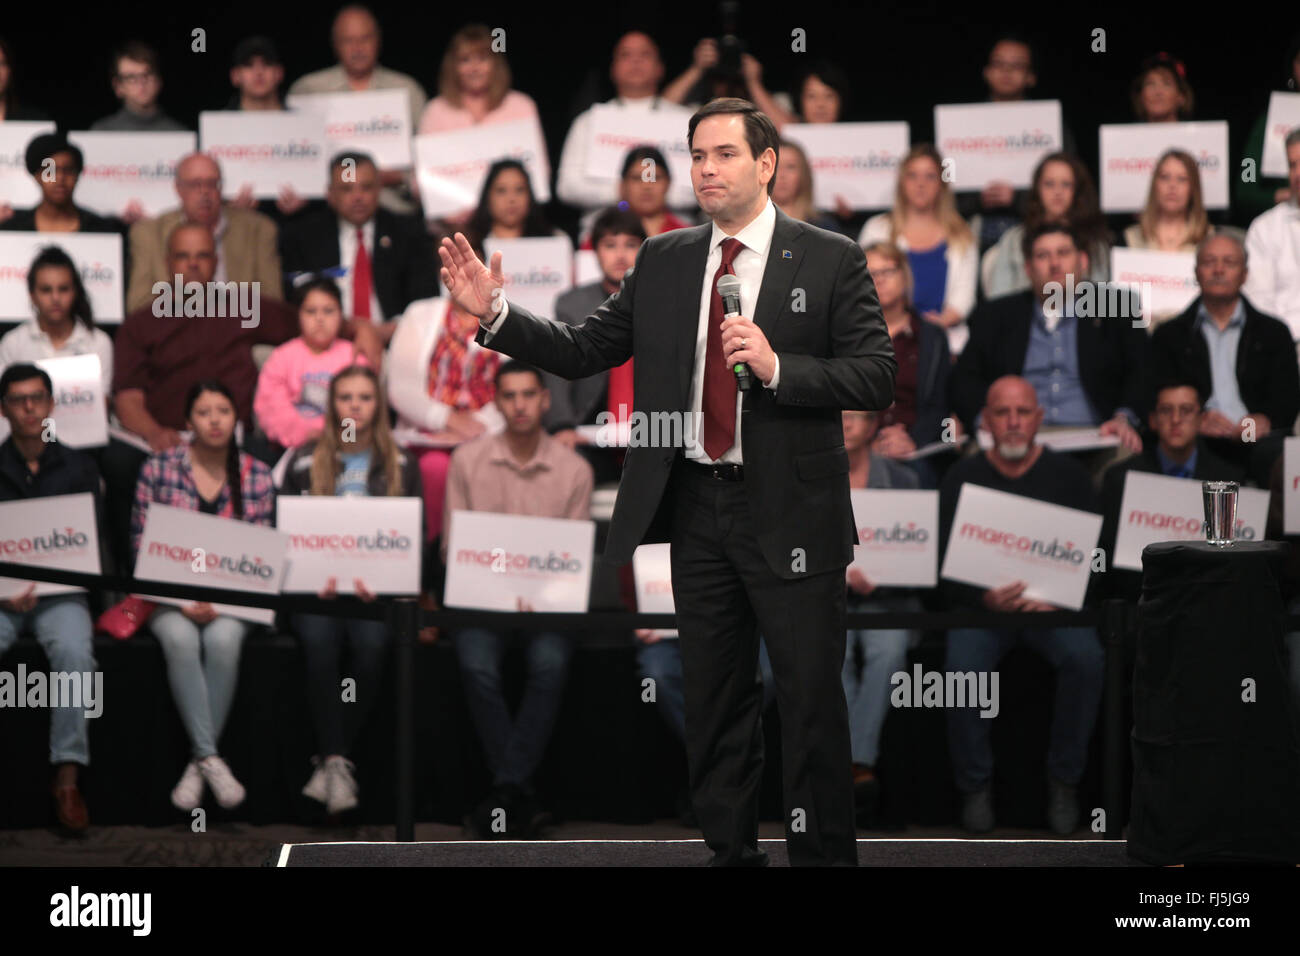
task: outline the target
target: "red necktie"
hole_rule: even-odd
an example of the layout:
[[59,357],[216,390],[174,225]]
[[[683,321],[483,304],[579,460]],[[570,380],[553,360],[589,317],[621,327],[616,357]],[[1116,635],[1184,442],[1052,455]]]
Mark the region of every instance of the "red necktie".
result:
[[352,317],[370,319],[371,315],[370,302],[372,285],[371,262],[365,246],[364,231],[360,226],[357,230],[357,247],[352,274]]
[[707,456],[715,461],[733,446],[735,437],[736,399],[738,388],[734,374],[730,368],[724,364],[721,327],[724,317],[724,304],[717,287],[718,279],[725,275],[735,275],[731,265],[743,245],[739,240],[729,237],[722,241],[722,261],[714,277],[708,322],[702,403],[702,445]]

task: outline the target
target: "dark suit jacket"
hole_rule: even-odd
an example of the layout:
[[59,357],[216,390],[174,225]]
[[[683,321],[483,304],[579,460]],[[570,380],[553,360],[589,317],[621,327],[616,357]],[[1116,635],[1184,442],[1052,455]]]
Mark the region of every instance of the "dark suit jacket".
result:
[[[793,220],[778,210],[754,319],[780,358],[780,385],[774,392],[756,382],[742,402],[741,442],[747,460],[744,480],[759,545],[772,571],[790,580],[845,567],[858,540],[850,502],[847,456],[843,442],[841,409],[883,409],[892,402],[897,365],[863,253],[851,239]],[[634,354],[634,410],[640,414],[688,412],[699,312],[712,226],[708,224],[661,234],[643,243],[620,288],[579,327],[539,318],[512,303],[490,347],[572,380],[620,365]],[[643,541],[669,541],[670,473],[681,449],[643,446],[628,450],[604,556],[609,563],[625,564]],[[486,332],[480,328],[477,341],[485,345]]]
[[908,432],[914,443],[919,447],[940,440],[943,419],[950,414],[949,397],[949,381],[952,370],[951,358],[946,331],[937,324],[921,319],[919,323],[916,406],[917,410],[916,421]]
[[[103,217],[82,207],[76,207],[80,218],[80,233],[106,234],[117,233],[126,238],[126,227],[116,218]],[[7,231],[36,231],[35,208],[15,210],[13,214],[0,228]]]
[[[607,406],[608,371],[602,371],[597,374],[570,382],[549,372],[542,372],[544,381],[551,393],[551,407],[544,419],[544,425],[550,432],[596,422],[595,416]],[[601,280],[568,290],[557,298],[555,305],[556,319],[572,326],[581,325],[608,297]]]
[[[1291,331],[1284,322],[1259,311],[1242,295],[1245,312],[1245,322],[1237,349],[1236,374],[1239,393],[1248,410],[1267,415],[1274,430],[1289,434],[1300,411],[1300,372]],[[1202,300],[1199,296],[1183,313],[1159,326],[1152,337],[1153,386],[1176,377],[1198,383],[1208,397],[1213,391],[1208,344],[1196,325],[1196,316]]]
[[[949,388],[954,409],[968,429],[973,431],[975,419],[983,407],[988,387],[1001,376],[1023,374],[1033,314],[1033,292],[1026,290],[986,301],[976,308],[968,321],[970,337],[955,366]],[[1077,323],[1079,375],[1085,392],[1103,421],[1111,418],[1120,407],[1128,407],[1142,420],[1148,402],[1146,372],[1148,337],[1144,328],[1134,328],[1131,319],[1115,317],[1078,319]]]
[[[423,224],[413,217],[400,216],[380,207],[375,213],[375,238],[371,258],[374,288],[386,321],[397,319],[412,301],[435,297],[438,293],[438,262]],[[315,272],[341,266],[350,270],[352,263],[340,263],[339,220],[333,211],[327,208],[289,221],[281,233],[280,253],[285,276],[303,272]],[[285,288],[291,288],[291,282],[286,281]]]

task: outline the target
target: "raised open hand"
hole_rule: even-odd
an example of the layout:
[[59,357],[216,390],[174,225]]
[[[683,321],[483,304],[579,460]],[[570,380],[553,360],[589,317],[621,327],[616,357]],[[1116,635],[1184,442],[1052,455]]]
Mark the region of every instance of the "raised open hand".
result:
[[441,281],[459,308],[483,320],[494,317],[504,299],[502,291],[505,279],[501,269],[502,255],[499,251],[492,255],[490,269],[479,259],[462,233],[456,232],[453,238],[443,238],[438,250],[443,265],[440,271]]

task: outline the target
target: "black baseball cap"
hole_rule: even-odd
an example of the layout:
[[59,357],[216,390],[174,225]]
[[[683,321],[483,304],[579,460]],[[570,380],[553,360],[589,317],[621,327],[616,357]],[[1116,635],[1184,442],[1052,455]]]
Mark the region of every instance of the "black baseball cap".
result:
[[268,37],[260,35],[246,38],[237,44],[232,55],[232,67],[247,66],[255,58],[260,57],[269,65],[283,65],[274,42]]

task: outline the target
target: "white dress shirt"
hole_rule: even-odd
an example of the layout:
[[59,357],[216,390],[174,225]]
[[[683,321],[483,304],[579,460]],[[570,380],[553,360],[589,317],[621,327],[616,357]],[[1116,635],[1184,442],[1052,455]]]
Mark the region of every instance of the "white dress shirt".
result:
[[221,213],[212,231],[214,243],[214,247],[217,251],[216,264],[213,281],[219,283],[224,283],[228,281],[228,273],[226,259],[223,246],[225,235],[229,225],[229,220]]
[[[343,272],[338,284],[343,295],[343,315],[350,317],[353,306],[352,281],[357,251],[356,233],[358,228],[340,217],[339,222],[339,234],[340,262]],[[371,270],[370,320],[374,323],[379,323],[385,319],[377,297],[374,268],[375,250],[375,223],[373,217],[362,226],[365,245],[370,260]]]
[[1294,339],[1300,340],[1300,210],[1293,201],[1288,201],[1277,205],[1257,217],[1250,225],[1245,240],[1248,270],[1243,292],[1257,309],[1280,319],[1290,327]]
[[70,336],[56,349],[49,335],[42,330],[34,317],[0,337],[0,370],[14,364],[90,354],[98,355],[100,362],[103,393],[106,397],[112,393],[113,363],[113,343],[109,336],[100,328],[89,329],[79,321],[75,322]]

